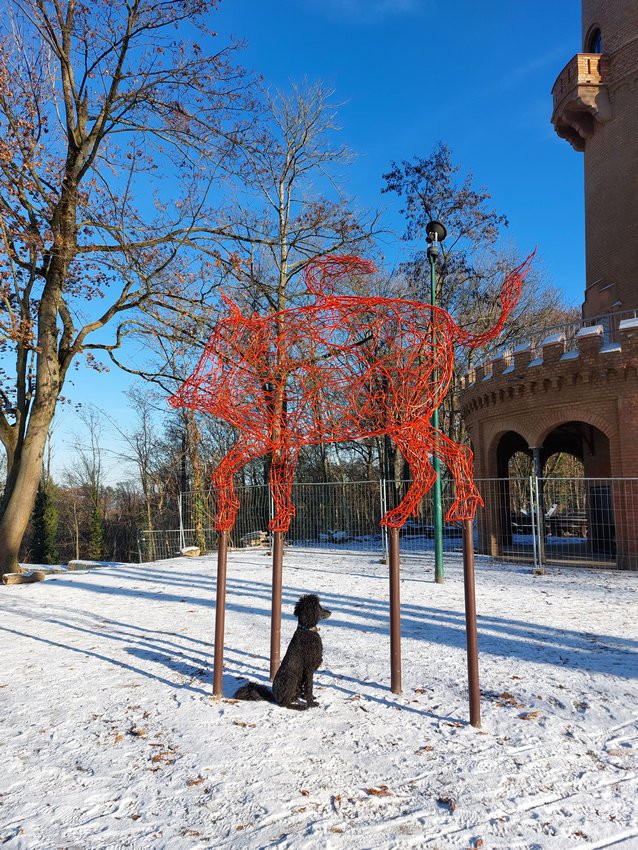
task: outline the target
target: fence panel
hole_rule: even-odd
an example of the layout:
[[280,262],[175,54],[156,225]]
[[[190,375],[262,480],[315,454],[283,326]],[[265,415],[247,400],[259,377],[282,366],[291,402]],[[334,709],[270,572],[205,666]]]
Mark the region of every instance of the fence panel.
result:
[[[486,505],[478,509],[475,525],[475,547],[477,552],[498,559],[532,564],[541,570],[546,565],[578,565],[638,570],[638,479],[531,478],[484,479],[475,481]],[[378,523],[384,511],[396,505],[410,485],[409,481],[363,481],[357,482],[295,483],[292,494],[296,512],[285,541],[291,546],[369,551],[387,555],[385,536]],[[157,531],[139,531],[138,542],[141,561],[175,557],[183,546],[198,545],[204,553],[216,550],[217,535],[213,528],[215,498],[212,490],[181,495],[182,528]],[[230,542],[232,547],[269,546],[270,539],[267,529],[272,510],[268,486],[237,487],[240,506]],[[401,548],[404,553],[431,553],[435,547],[432,492],[425,496],[415,517],[410,518],[401,530]],[[459,523],[443,523],[444,552],[462,551],[462,531]],[[447,511],[454,497],[453,483],[444,475],[442,491],[443,513]]]
[[335,547],[382,552],[382,533],[379,523],[381,515],[380,481],[363,481],[357,482],[299,483],[293,484],[292,497],[296,512],[286,537],[287,544],[318,548]]
[[529,561],[541,568],[546,565],[574,565],[638,570],[638,479],[549,478],[543,479],[533,477],[529,479],[493,479],[476,481],[485,501],[485,506],[477,511],[477,551],[495,557],[523,562]]

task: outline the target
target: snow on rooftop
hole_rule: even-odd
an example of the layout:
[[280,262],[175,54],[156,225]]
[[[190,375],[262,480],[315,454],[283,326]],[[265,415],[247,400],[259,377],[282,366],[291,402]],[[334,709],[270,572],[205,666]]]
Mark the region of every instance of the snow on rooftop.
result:
[[619,329],[620,331],[638,328],[638,317],[635,318],[625,319],[619,323]]
[[547,337],[542,341],[541,346],[556,344],[560,343],[565,341],[565,333],[556,333]]
[[585,337],[602,335],[604,333],[604,329],[602,325],[593,325],[580,328],[576,334],[576,338],[581,338]]
[[287,549],[284,563],[282,650],[296,628],[291,609],[301,593],[318,592],[333,616],[322,625],[323,662],[314,680],[319,707],[307,712],[288,711],[264,702],[233,702],[233,691],[242,680],[268,681],[271,567],[269,556],[255,550],[229,553],[224,692],[221,703],[210,699],[216,565],[213,557],[103,567],[95,571],[54,575],[37,584],[1,588],[0,622],[5,633],[0,687],[3,758],[0,842],[10,850],[72,847],[84,850],[239,848],[353,848],[538,849],[638,846],[638,682],[636,609],[638,586],[636,574],[564,569],[533,577],[528,566],[502,566],[478,556],[476,585],[482,698],[482,730],[469,727],[461,556],[446,556],[446,583],[434,584],[431,555],[402,557],[402,696],[390,693],[388,571],[377,555]]

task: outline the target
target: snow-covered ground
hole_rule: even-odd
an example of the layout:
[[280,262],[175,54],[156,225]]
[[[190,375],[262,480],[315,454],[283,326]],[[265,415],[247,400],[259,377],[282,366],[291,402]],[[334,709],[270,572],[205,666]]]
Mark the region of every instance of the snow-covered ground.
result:
[[224,700],[211,700],[215,560],[209,556],[54,575],[39,584],[0,588],[2,655],[0,674],[0,846],[47,850],[235,848],[515,848],[638,848],[638,575],[565,569],[534,577],[528,567],[504,567],[477,560],[477,599],[482,699],[482,730],[468,726],[462,570],[457,556],[448,557],[445,584],[435,585],[429,560],[405,557],[402,571],[403,695],[390,693],[387,568],[373,555],[290,550],[285,555],[282,651],[294,630],[293,606],[300,593],[317,592],[334,615],[321,626],[325,660],[315,679],[319,708],[306,712],[287,711],[266,703],[240,703],[230,699],[241,678],[266,681],[268,672],[270,558],[256,549],[229,555]]

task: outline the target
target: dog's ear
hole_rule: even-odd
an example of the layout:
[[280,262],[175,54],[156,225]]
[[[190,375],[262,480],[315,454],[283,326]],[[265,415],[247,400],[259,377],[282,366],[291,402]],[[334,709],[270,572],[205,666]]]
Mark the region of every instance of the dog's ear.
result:
[[294,616],[299,618],[304,606],[307,596],[302,596],[297,602],[294,609]]

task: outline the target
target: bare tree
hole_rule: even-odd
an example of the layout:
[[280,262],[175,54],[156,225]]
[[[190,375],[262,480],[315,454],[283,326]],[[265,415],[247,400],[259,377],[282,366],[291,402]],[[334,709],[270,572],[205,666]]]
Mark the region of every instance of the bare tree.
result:
[[[245,310],[262,314],[277,313],[307,297],[301,272],[314,257],[335,253],[369,252],[373,235],[377,226],[376,215],[355,209],[340,186],[341,171],[353,157],[346,147],[338,142],[337,109],[330,101],[330,94],[321,84],[306,84],[292,87],[290,94],[265,92],[267,123],[260,133],[248,137],[243,147],[244,163],[241,173],[243,183],[237,197],[237,215],[233,227],[246,236],[237,246],[231,271],[236,283],[235,296]],[[283,383],[272,395],[272,432],[275,444],[285,411]],[[278,455],[266,459],[263,476],[268,477],[271,465],[285,461]],[[283,337],[283,329],[275,317],[275,338]],[[274,357],[280,357],[280,345],[275,343]]]
[[124,449],[115,453],[120,460],[133,465],[137,469],[139,485],[144,499],[144,516],[146,529],[152,530],[154,523],[154,513],[162,508],[157,502],[161,500],[164,487],[166,470],[162,439],[158,432],[156,421],[157,406],[147,389],[134,385],[126,394],[137,421],[124,428],[103,410],[102,415],[107,419],[120,437]]
[[[67,478],[72,488],[85,494],[88,507],[89,527],[86,556],[96,561],[104,557],[104,519],[105,511],[103,478],[104,474],[102,449],[104,432],[103,418],[97,409],[92,406],[80,412],[79,416],[85,426],[85,436],[82,438],[76,435],[74,441],[75,466],[67,472]],[[78,538],[78,530],[76,525],[76,541]]]
[[[439,143],[429,157],[416,157],[399,165],[395,163],[384,177],[386,184],[384,191],[396,193],[402,200],[406,227],[403,237],[407,242],[420,243],[411,260],[402,265],[397,285],[408,295],[430,302],[430,264],[424,246],[427,222],[438,219],[445,224],[449,235],[440,245],[440,257],[436,267],[436,301],[455,315],[460,325],[477,333],[492,325],[500,310],[499,289],[504,275],[521,261],[512,250],[504,250],[500,238],[508,220],[490,206],[491,197],[487,189],[474,187],[472,173],[463,173],[461,166],[455,163],[448,145]],[[533,329],[546,328],[575,318],[575,308],[567,306],[561,293],[545,281],[537,260],[524,283],[520,300],[510,317],[504,334],[487,349],[458,351],[452,383],[441,410],[443,430],[457,442],[466,438],[460,414],[459,395],[459,377],[471,367],[473,357],[485,358],[512,340],[519,340]]]
[[8,468],[0,530],[0,574],[17,569],[18,550],[34,503],[47,434],[71,364],[80,354],[99,367],[95,352],[114,350],[122,341],[121,329],[108,340],[103,329],[114,328],[132,311],[161,304],[179,311],[194,296],[187,291],[200,240],[229,230],[210,207],[209,196],[216,177],[227,169],[244,113],[246,78],[232,63],[232,47],[220,47],[215,53],[179,36],[199,31],[209,47],[215,41],[205,22],[216,5],[215,0],[129,0],[120,4],[105,0],[6,0],[0,24],[0,323],[4,364],[0,437],[7,453]]
[[338,140],[337,107],[329,101],[331,94],[320,83],[293,86],[290,93],[264,92],[264,122],[257,133],[247,135],[242,148],[244,160],[236,196],[234,230],[244,236],[231,257],[230,270],[246,306],[259,312],[281,311],[295,300],[306,295],[300,273],[311,259],[325,254],[371,250],[371,238],[377,228],[377,215],[357,209],[344,192],[341,183],[344,167],[352,161],[354,155]]
[[[343,168],[353,159],[347,148],[338,142],[337,109],[330,101],[330,94],[320,84],[293,86],[290,93],[261,91],[262,120],[242,136],[240,160],[227,205],[229,235],[208,250],[208,274],[248,312],[275,313],[306,297],[302,271],[313,258],[331,253],[369,252],[377,225],[377,215],[356,209],[340,187]],[[212,297],[192,311],[167,315],[165,310],[148,311],[130,322],[125,332],[142,335],[147,352],[154,352],[154,363],[136,369],[123,363],[125,369],[156,381],[168,394],[191,370],[193,356],[198,356],[219,314],[220,302]],[[200,419],[182,409],[181,426],[188,439],[186,448],[195,492],[204,484]],[[232,432],[225,426],[216,433],[212,454],[218,461],[232,443]],[[273,399],[275,429],[282,412],[283,398]],[[262,473],[267,479],[269,463],[267,458]]]

